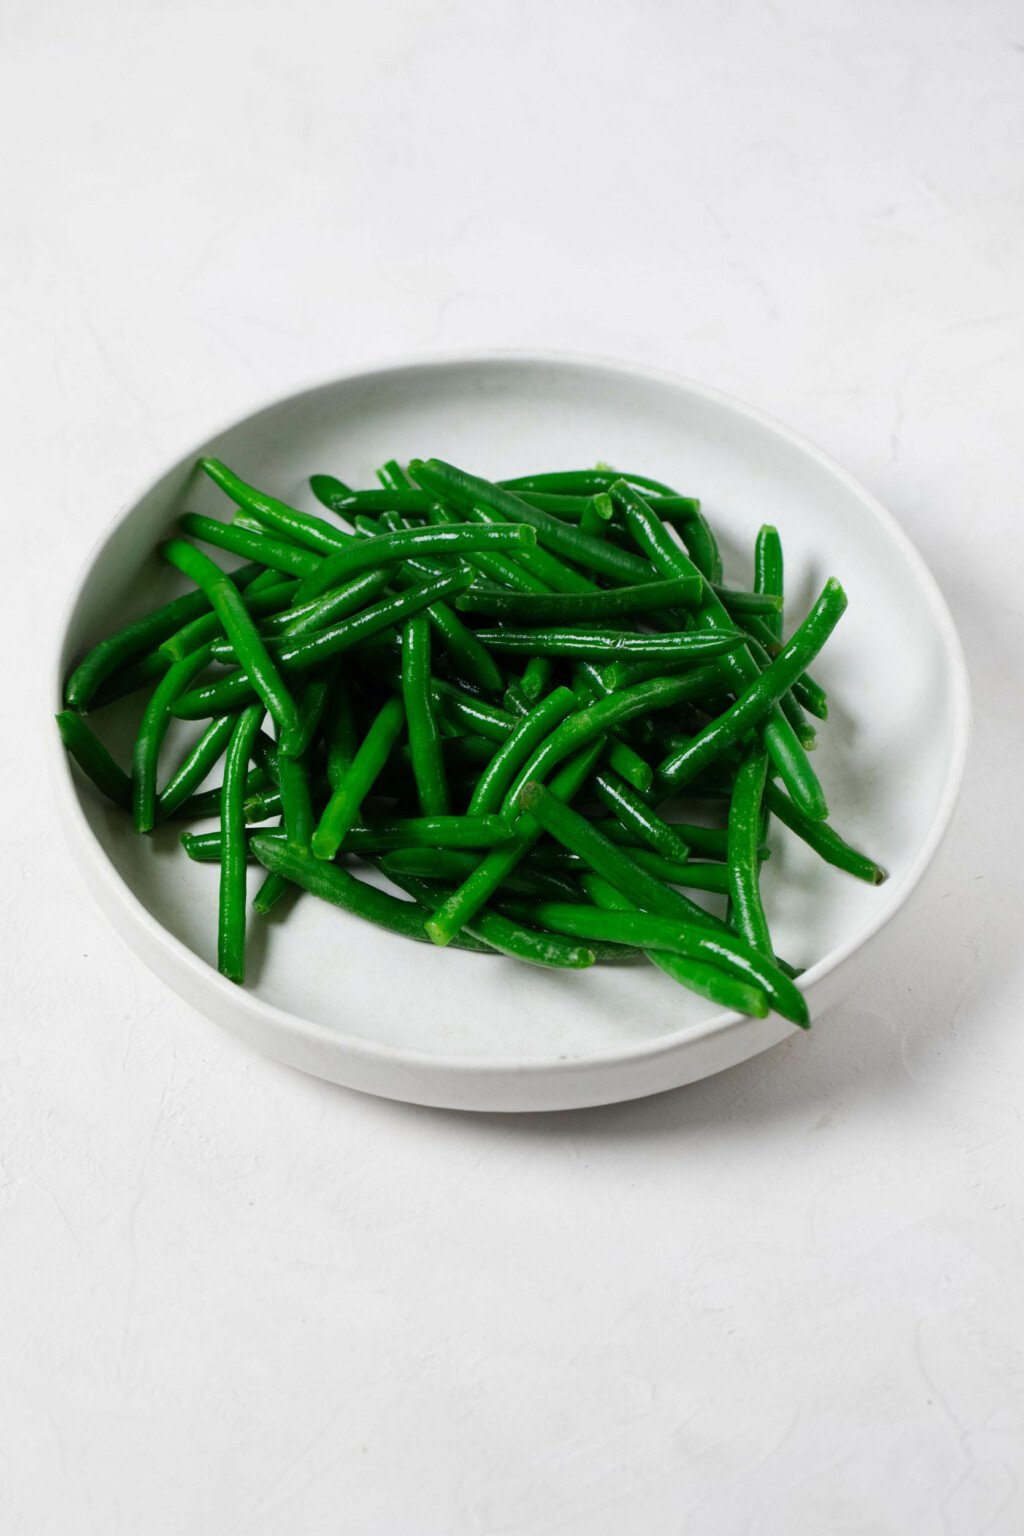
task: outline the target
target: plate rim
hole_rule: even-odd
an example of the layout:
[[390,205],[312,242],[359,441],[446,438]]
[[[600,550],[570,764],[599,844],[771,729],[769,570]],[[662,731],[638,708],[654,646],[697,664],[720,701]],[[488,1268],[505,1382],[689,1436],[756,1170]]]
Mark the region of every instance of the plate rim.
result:
[[[596,1071],[674,1054],[688,1046],[757,1022],[735,1011],[721,1011],[654,1039],[580,1053],[509,1057],[456,1055],[380,1042],[305,1018],[228,981],[158,921],[118,872],[83,811],[72,769],[52,717],[63,707],[64,657],[69,627],[87,577],[130,511],[179,465],[199,455],[211,441],[261,414],[325,389],[397,373],[512,364],[550,369],[569,367],[663,384],[744,418],[787,442],[851,492],[897,545],[917,578],[940,638],[949,672],[952,734],[949,764],[936,810],[918,855],[890,894],[885,908],[801,974],[800,987],[809,987],[836,971],[898,915],[930,865],[950,826],[967,767],[972,727],[969,676],[963,647],[945,597],[924,557],[887,507],[847,469],[799,431],[739,397],[674,370],[600,354],[552,349],[511,348],[461,349],[427,355],[405,354],[370,362],[302,384],[234,416],[167,460],[122,502],[83,557],[60,611],[47,667],[51,697],[49,762],[51,790],[68,846],[83,873],[99,874],[106,898],[97,902],[120,936],[140,953],[131,936],[131,927],[188,973],[195,988],[210,989],[225,1002],[226,1010],[247,1013],[260,1025],[336,1055],[348,1053],[368,1063],[442,1075],[524,1078]],[[797,1030],[789,1025],[781,1039]]]

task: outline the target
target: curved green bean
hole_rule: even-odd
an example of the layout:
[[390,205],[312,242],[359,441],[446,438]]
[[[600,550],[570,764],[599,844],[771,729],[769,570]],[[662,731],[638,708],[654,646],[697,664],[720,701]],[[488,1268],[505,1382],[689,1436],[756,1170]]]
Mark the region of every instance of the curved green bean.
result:
[[131,810],[132,804],[131,780],[80,716],[72,710],[57,713],[56,720],[63,744],[85,774],[103,795],[124,810]]
[[384,766],[405,722],[403,699],[395,697],[388,700],[379,712],[347,768],[339,774],[337,762],[332,777],[333,793],[312,835],[312,851],[316,858],[322,860],[332,860],[359,814],[362,803]]

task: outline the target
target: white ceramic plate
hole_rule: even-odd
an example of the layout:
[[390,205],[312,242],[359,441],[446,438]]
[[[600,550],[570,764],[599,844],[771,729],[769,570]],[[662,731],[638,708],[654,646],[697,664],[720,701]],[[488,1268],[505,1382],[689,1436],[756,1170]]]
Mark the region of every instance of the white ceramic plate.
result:
[[[800,437],[732,399],[676,377],[591,360],[505,355],[409,364],[353,375],[271,405],[203,443],[126,507],[90,558],[70,605],[53,677],[55,710],[67,666],[107,630],[175,589],[151,550],[183,509],[224,512],[224,499],[192,470],[199,452],[219,454],[247,478],[305,509],[316,506],[306,482],[315,471],[333,472],[353,484],[373,484],[373,469],[388,457],[441,456],[492,477],[604,461],[656,475],[701,498],[723,544],[727,579],[749,586],[752,541],[762,521],[778,525],[786,553],[789,613],[799,617],[830,573],[841,577],[851,606],[815,669],[833,701],[816,759],[838,829],[890,869],[888,884],[874,889],[825,866],[781,828],[775,832],[764,892],[780,954],[808,968],[801,984],[818,1019],[871,962],[871,939],[906,899],[935,851],[960,788],[969,732],[968,691],[961,649],[946,607],[925,565],[888,513],[843,471]],[[441,1106],[519,1111],[587,1106],[645,1095],[704,1077],[763,1051],[791,1032],[776,1016],[759,1022],[717,1010],[649,967],[596,967],[585,973],[546,972],[517,962],[413,945],[303,896],[281,922],[252,924],[249,984],[241,990],[215,972],[216,871],[187,860],[170,830],[143,839],[70,770],[54,731],[55,792],[72,852],[99,903],[135,951],[185,999],[262,1051],[307,1072],[376,1094]]]

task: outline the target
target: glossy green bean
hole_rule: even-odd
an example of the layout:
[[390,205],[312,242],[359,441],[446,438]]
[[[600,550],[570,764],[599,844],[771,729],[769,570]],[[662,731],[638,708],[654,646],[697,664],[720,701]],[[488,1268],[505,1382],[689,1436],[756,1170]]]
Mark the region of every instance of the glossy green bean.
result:
[[219,460],[207,457],[199,459],[199,466],[236,504],[254,516],[260,524],[284,535],[295,542],[320,554],[326,554],[345,547],[352,538],[318,517],[302,512],[246,483]]
[[776,784],[769,780],[765,788],[764,799],[768,810],[805,842],[826,862],[870,884],[879,885],[887,878],[887,872],[871,858],[850,846],[830,825],[809,819]]
[[240,527],[237,523],[225,523],[201,514],[185,513],[179,518],[179,529],[190,537],[218,548],[246,556],[250,560],[259,562],[264,566],[294,577],[305,578],[320,567],[325,557],[290,543]]
[[132,810],[132,791],[130,779],[78,713],[67,709],[57,714],[56,720],[62,741],[66,749],[86,775],[103,795],[124,810]]
[[350,691],[344,677],[340,673],[334,679],[331,698],[329,703],[330,719],[326,742],[326,770],[328,782],[332,792],[338,788],[350,766],[358,747],[358,741]]
[[[393,867],[396,873],[461,884],[479,868],[481,862],[478,854],[462,849],[412,846],[389,851],[380,866]],[[545,896],[555,899],[578,899],[579,892],[573,881],[557,874],[532,866],[533,854],[527,854],[518,866],[509,871],[502,883],[502,891]]]
[[148,833],[155,827],[157,816],[157,773],[159,753],[171,720],[170,707],[179,695],[210,662],[208,646],[171,665],[158,684],[146,706],[134,743],[131,773],[133,823],[137,833]]
[[[263,625],[260,632],[265,641],[278,641],[284,638],[313,634],[360,610],[385,591],[389,584],[388,572],[368,571],[341,586],[332,589],[319,597],[299,606],[286,608]],[[231,642],[226,639],[213,644],[213,659],[226,663],[236,660]]]
[[371,539],[355,538],[342,550],[326,558],[303,582],[297,595],[298,603],[306,602],[364,570],[384,564],[402,563],[409,555],[459,555],[464,552],[495,550],[520,552],[536,544],[536,533],[521,526],[491,527],[469,522],[436,528],[408,529]]
[[784,588],[784,563],[781,541],[777,530],[773,525],[763,524],[755,539],[754,566],[754,591],[775,595],[779,600],[779,606],[775,614],[764,615],[764,621],[777,643],[781,643]]
[[654,573],[649,563],[603,540],[591,538],[552,515],[523,501],[515,495],[490,482],[468,474],[438,459],[426,461],[414,460],[409,465],[410,474],[423,487],[451,500],[454,505],[461,507],[480,505],[492,507],[515,521],[535,527],[541,544],[568,560],[624,584],[635,584],[654,579]]
[[[211,610],[178,629],[161,644],[159,650],[171,661],[178,660],[207,643],[215,643],[214,656],[218,654],[216,644],[223,636],[223,628],[219,616]],[[260,585],[257,581],[243,595],[243,601],[252,618],[261,618],[287,608],[297,588],[297,583],[290,579],[281,581],[279,573],[267,571],[274,580],[274,585]]]
[[594,775],[593,786],[598,798],[633,836],[634,840],[645,844],[667,859],[686,863],[691,852],[674,827],[659,816],[633,787],[612,770],[604,769]]
[[622,892],[624,896],[649,911],[687,923],[723,930],[725,925],[675,889],[666,885],[636,862],[623,847],[615,844],[570,806],[561,802],[542,784],[534,780],[526,784],[518,796],[518,806],[528,813],[557,841],[586,860],[592,869]]
[[767,752],[756,739],[748,746],[734,780],[728,820],[728,870],[732,920],[739,934],[758,951],[773,959],[774,951],[759,888],[759,849],[762,839],[762,806],[768,766]]
[[639,716],[669,709],[688,697],[687,680],[668,677],[638,684],[615,695],[601,699],[568,716],[534,752],[506,794],[505,809],[510,808],[515,802],[521,789],[529,779],[542,779],[568,755],[597,736],[619,728],[630,720]]
[[218,914],[218,969],[230,980],[239,984],[244,980],[245,967],[246,901],[246,831],[244,805],[248,769],[253,743],[264,713],[262,704],[253,704],[239,713],[226,753],[221,808],[221,866]]
[[[423,586],[373,605],[327,629],[302,638],[286,638],[272,644],[276,664],[286,673],[299,672],[325,663],[342,652],[360,644],[383,630],[396,626],[441,598],[465,589],[473,579],[469,571],[455,571]],[[181,718],[201,718],[237,707],[251,697],[254,689],[247,672],[240,671],[201,689],[194,690],[177,701],[173,712]]]
[[[764,727],[764,740],[771,759],[791,794],[807,813],[817,820],[827,816],[827,805],[821,787],[791,726],[775,701],[769,711]],[[622,512],[636,545],[664,577],[688,572],[694,568],[691,561],[676,546],[662,523],[652,514],[641,496],[629,487],[618,485],[611,493],[618,509]],[[737,694],[749,687],[762,675],[750,654],[742,645],[726,653],[722,666]],[[707,625],[736,635],[737,630],[712,589],[707,586],[701,616]]]
[[503,742],[515,727],[518,719],[509,713],[466,693],[441,679],[435,677],[432,681],[431,690],[434,703],[443,716],[464,728],[468,728],[490,740]]
[[[645,870],[667,884],[705,893],[725,896],[729,894],[729,878],[727,865],[714,862],[688,860],[683,862],[667,859],[648,847],[627,844],[628,852],[631,858]],[[533,869],[535,860],[537,868],[579,876],[589,873],[589,864],[578,855],[564,848],[555,845],[536,849],[529,857],[529,867]]]
[[[466,924],[463,931],[486,942],[499,953],[537,965],[554,968],[584,969],[594,964],[596,957],[594,950],[571,942],[556,934],[545,934],[524,926],[486,905],[479,910],[471,922]],[[445,898],[446,888],[433,882],[420,880],[397,872],[385,862],[382,866],[391,879],[416,899],[429,914]]]
[[[828,698],[826,692],[808,673],[804,673],[794,684],[791,691],[795,700],[810,714],[821,721],[828,718]],[[760,616],[746,615],[742,622],[742,627],[750,639],[761,644],[770,659],[777,655],[782,643],[774,639],[772,630]]]
[[656,634],[643,634],[614,630],[522,629],[504,629],[477,630],[477,637],[485,647],[497,654],[530,655],[608,659],[615,657],[700,660],[721,655],[741,642],[741,637],[703,630],[682,631]]
[[199,787],[224,754],[234,729],[235,717],[230,714],[212,720],[169,778],[162,792],[157,793],[156,820],[161,821],[174,814]]
[[574,624],[598,623],[605,619],[629,616],[692,603],[699,598],[702,587],[699,577],[685,577],[664,581],[653,581],[642,585],[597,589],[589,593],[539,595],[514,593],[495,588],[473,587],[457,600],[459,611],[489,615],[511,624],[545,626],[549,624],[567,628]]
[[[517,561],[520,567],[528,571],[541,581],[554,593],[583,595],[598,591],[595,582],[567,564],[539,542],[535,546],[517,552]],[[527,526],[521,522],[514,521],[493,507],[475,505],[466,509],[465,515],[469,520],[493,526]]]
[[[580,531],[591,537],[602,539],[606,536],[608,524],[614,516],[614,508],[610,498],[606,493],[598,493],[586,500],[583,510],[579,518]],[[533,504],[537,505],[537,500],[528,493],[524,499],[533,500]],[[557,510],[548,506],[547,510]]]
[[333,792],[312,835],[312,852],[318,860],[329,860],[334,858],[346,835],[358,817],[362,803],[384,766],[405,723],[405,709],[401,698],[392,697],[383,705],[347,768],[339,773],[336,765],[332,778]]
[[373,820],[362,826],[354,826],[346,832],[340,846],[342,851],[356,853],[377,852],[422,846],[438,849],[488,849],[509,841],[513,831],[513,822],[499,815],[472,815],[431,814],[417,817],[405,817],[389,820]]
[[[101,640],[90,649],[70,674],[65,685],[65,702],[68,708],[81,712],[90,708],[100,687],[125,665],[152,651],[184,624],[209,612],[209,602],[202,592],[192,591],[161,606]],[[258,576],[261,568],[255,564],[237,569],[232,575],[233,580],[241,591]]]
[[838,582],[830,577],[806,619],[763,673],[759,672],[754,680],[725,712],[712,721],[682,750],[667,757],[659,767],[656,782],[657,793],[664,799],[675,792],[701,769],[709,765],[720,751],[738,741],[755,725],[764,719],[781,696],[818,653],[838,622],[847,605],[846,595]]
[[[542,828],[532,817],[523,817],[518,821],[511,841],[492,851],[463,882],[437,909],[425,925],[426,932],[433,943],[443,946],[451,942],[460,930],[495,893],[541,836]],[[604,747],[603,739],[588,744],[565,764],[553,782],[549,792],[555,799],[570,799],[579,791]]]
[[205,594],[218,616],[251,685],[275,721],[280,749],[287,756],[297,748],[299,723],[295,702],[284,682],[238,592],[229,579],[206,554],[182,540],[174,539],[162,546],[162,556],[192,580]]
[[480,778],[469,802],[469,814],[498,813],[509,788],[520,769],[558,724],[575,709],[575,697],[570,689],[562,687],[556,689],[532,709],[509,733]]
[[[390,932],[423,942],[427,939],[423,926],[423,909],[415,902],[405,902],[358,879],[337,865],[317,859],[308,850],[293,846],[264,832],[251,835],[250,846],[257,859],[271,872],[281,874],[289,881],[323,900]],[[453,947],[491,953],[491,948],[476,939],[453,937]]]
[[425,615],[418,615],[405,623],[402,636],[402,688],[414,780],[420,809],[424,816],[447,815],[450,807],[450,797],[446,779],[439,730],[431,693],[431,641],[429,621]]

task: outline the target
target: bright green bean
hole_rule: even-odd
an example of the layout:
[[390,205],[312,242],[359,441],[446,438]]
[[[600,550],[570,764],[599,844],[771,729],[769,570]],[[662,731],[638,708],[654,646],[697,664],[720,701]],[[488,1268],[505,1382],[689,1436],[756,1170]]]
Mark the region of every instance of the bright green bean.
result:
[[761,841],[762,804],[767,775],[768,757],[761,743],[755,740],[747,749],[734,780],[728,820],[728,868],[732,918],[739,934],[759,952],[773,959],[774,952],[760,894],[758,849]]
[[425,615],[418,615],[405,623],[402,636],[402,688],[413,773],[420,810],[426,816],[446,815],[449,811],[450,797],[445,774],[439,731],[431,694],[431,650],[429,621]]
[[382,770],[404,725],[405,713],[401,697],[388,699],[381,709],[352,759],[349,767],[339,774],[336,767],[332,779],[333,793],[312,836],[312,850],[316,858],[322,860],[333,859],[346,835],[355,822],[363,801]]
[[133,820],[136,832],[147,833],[154,828],[157,817],[157,768],[160,749],[170,723],[170,707],[179,695],[208,664],[210,647],[206,646],[178,662],[172,664],[157,686],[148,702],[138,729],[133,750],[131,775]]
[[76,712],[68,710],[57,714],[56,720],[63,744],[86,775],[103,795],[124,810],[131,810],[132,804],[131,780],[84,721]]
[[218,929],[218,968],[229,980],[241,984],[245,973],[246,891],[246,832],[244,808],[247,775],[253,743],[264,713],[262,704],[254,704],[240,712],[226,753],[221,812],[221,864]]

